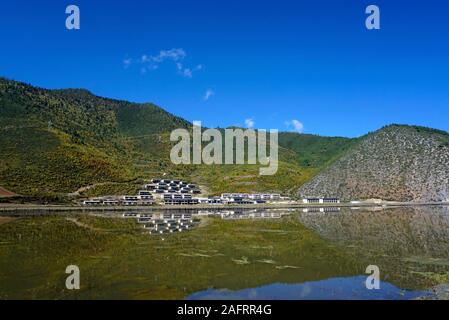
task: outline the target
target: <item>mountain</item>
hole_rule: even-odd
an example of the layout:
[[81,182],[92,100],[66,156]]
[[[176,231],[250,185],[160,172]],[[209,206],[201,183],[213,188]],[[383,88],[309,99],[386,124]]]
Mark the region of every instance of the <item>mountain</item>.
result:
[[360,138],[338,159],[308,182],[301,186],[298,193],[300,197],[321,196],[336,196],[346,200],[352,200],[376,198],[398,201],[449,201],[449,133],[442,131],[416,126],[390,125]]
[[418,200],[422,201],[445,200],[449,199],[449,136],[446,132],[421,127],[393,125],[355,139],[283,132],[279,133],[279,170],[274,176],[259,176],[259,165],[174,165],[170,160],[170,151],[173,145],[169,138],[171,130],[179,128],[191,129],[191,123],[166,111],[151,103],[140,104],[100,97],[84,89],[49,90],[6,79],[0,78],[0,190],[6,190],[11,194],[53,201],[66,201],[74,196],[90,196],[135,193],[145,181],[155,177],[180,178],[200,184],[206,194],[218,194],[224,192],[277,192],[298,196],[338,196],[345,200],[378,198],[402,201]]
[[[188,122],[172,115],[152,104],[137,104],[98,97],[85,90],[74,89],[64,90],[48,90],[38,88],[22,83],[0,78],[0,185],[10,190],[23,195],[40,195],[70,192],[89,184],[109,181],[119,183],[135,180],[139,175],[137,167],[134,162],[139,160],[133,154],[137,144],[135,137],[140,136],[153,139],[158,135],[175,128],[189,126]],[[151,157],[146,165],[147,170],[162,171],[157,157]]]
[[352,144],[353,139],[283,133],[279,134],[280,156],[279,170],[275,176],[259,176],[259,165],[240,165],[236,166],[216,165],[175,165],[170,162],[169,155],[172,144],[169,140],[170,131],[177,128],[191,128],[191,123],[173,115],[151,103],[141,104],[99,97],[86,90],[80,89],[49,90],[6,79],[0,78],[0,186],[23,196],[34,196],[53,200],[66,198],[67,194],[87,196],[130,193],[136,191],[145,179],[161,176],[186,179],[199,184],[210,194],[233,191],[238,192],[269,191],[295,194],[297,188],[333,161]]

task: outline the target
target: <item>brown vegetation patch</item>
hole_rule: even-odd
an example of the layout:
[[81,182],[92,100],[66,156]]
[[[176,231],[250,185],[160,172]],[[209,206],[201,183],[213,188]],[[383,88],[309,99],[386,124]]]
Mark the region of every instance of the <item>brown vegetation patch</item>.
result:
[[0,197],[13,197],[18,195],[1,187],[0,188]]
[[5,224],[12,221],[16,220],[18,218],[10,217],[0,217],[0,225]]

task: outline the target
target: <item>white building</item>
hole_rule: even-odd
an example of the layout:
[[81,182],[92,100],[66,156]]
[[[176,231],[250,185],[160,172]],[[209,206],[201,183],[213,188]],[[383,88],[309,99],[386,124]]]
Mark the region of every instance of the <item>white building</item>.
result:
[[139,200],[139,196],[130,196],[126,195],[128,196],[124,196],[121,198],[125,201],[135,201]]
[[304,198],[303,201],[304,204],[319,204],[336,203],[340,203],[340,199],[338,198]]
[[100,205],[104,202],[102,200],[98,199],[90,199],[92,200],[87,200],[83,201],[83,204],[86,205],[92,206],[96,205]]

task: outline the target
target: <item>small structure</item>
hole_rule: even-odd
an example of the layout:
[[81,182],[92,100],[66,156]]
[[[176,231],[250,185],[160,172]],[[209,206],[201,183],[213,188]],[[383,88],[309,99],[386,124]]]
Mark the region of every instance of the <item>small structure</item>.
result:
[[125,201],[135,201],[139,200],[139,196],[124,196],[121,198]]
[[87,200],[83,201],[83,204],[89,206],[95,206],[103,204],[103,201],[99,199],[89,199],[91,200]]
[[151,196],[151,192],[147,190],[139,190],[138,195],[141,196]]
[[248,199],[253,200],[257,202],[261,200],[265,202],[261,202],[264,203],[267,201],[280,201],[281,199],[281,195],[276,193],[274,194],[268,193],[262,194],[256,193],[252,194],[240,193],[223,193],[220,197],[224,200],[240,199]]
[[340,199],[338,198],[334,198],[334,197],[332,198],[323,198],[323,203],[340,203]]
[[319,213],[317,212],[323,213],[340,212],[341,209],[338,207],[311,207],[307,208],[304,208],[303,211],[305,213]]
[[340,199],[338,198],[333,197],[331,198],[304,198],[303,201],[304,204],[317,204],[334,203],[340,203]]

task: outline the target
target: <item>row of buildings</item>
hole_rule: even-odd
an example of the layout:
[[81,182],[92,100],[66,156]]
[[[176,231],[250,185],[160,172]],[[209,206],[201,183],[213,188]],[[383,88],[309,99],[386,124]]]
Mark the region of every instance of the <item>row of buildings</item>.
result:
[[83,205],[90,206],[118,206],[122,205],[129,206],[150,206],[154,204],[155,200],[152,194],[146,190],[140,190],[137,195],[129,195],[113,197],[114,196],[100,197],[94,198],[83,201]]
[[256,200],[270,201],[274,201],[287,200],[290,198],[286,197],[281,197],[281,195],[276,193],[272,194],[267,193],[263,194],[255,193],[256,194],[238,193],[223,193],[220,198],[227,199],[233,199],[237,198],[253,200],[258,201]]
[[196,185],[182,180],[160,179],[152,179],[150,183],[143,185],[142,190],[139,190],[137,195],[132,195],[99,197],[82,201],[85,206],[118,206],[122,205],[127,206],[149,206],[158,203],[166,205],[184,205],[207,204],[217,205],[222,204],[261,204],[273,201],[290,200],[286,197],[282,197],[280,194],[274,193],[256,193],[252,194],[242,193],[224,193],[220,196],[208,197],[194,197],[193,194],[201,194],[200,188]]
[[329,198],[305,198],[302,200],[304,204],[325,204],[340,203],[340,199],[338,198],[333,197]]
[[200,189],[195,185],[181,180],[159,179],[152,179],[151,183],[143,185],[143,189],[138,191],[138,195],[132,195],[99,197],[83,201],[83,204],[87,206],[118,206],[122,205],[127,206],[149,206],[155,204],[157,200],[163,204],[195,204],[200,202],[193,198],[191,194],[197,194],[201,193]]
[[257,195],[239,194],[222,194],[221,196],[201,197],[193,197],[189,194],[164,194],[162,198],[164,205],[182,205],[205,204],[213,205],[226,204],[261,204],[266,203],[269,201],[276,201],[281,200],[280,195],[276,194],[266,194],[262,195],[258,194]]
[[[152,179],[150,183],[143,185],[142,190],[139,190],[137,195],[111,196],[94,198],[83,201],[83,205],[90,206],[150,206],[156,203],[167,205],[186,205],[207,204],[211,205],[230,204],[235,204],[239,205],[248,204],[261,204],[273,202],[290,201],[290,198],[284,197],[277,193],[224,193],[220,196],[204,197],[192,196],[195,194],[201,194],[200,188],[196,185],[182,180],[160,179]],[[305,204],[340,204],[339,198],[306,198],[301,201]]]

